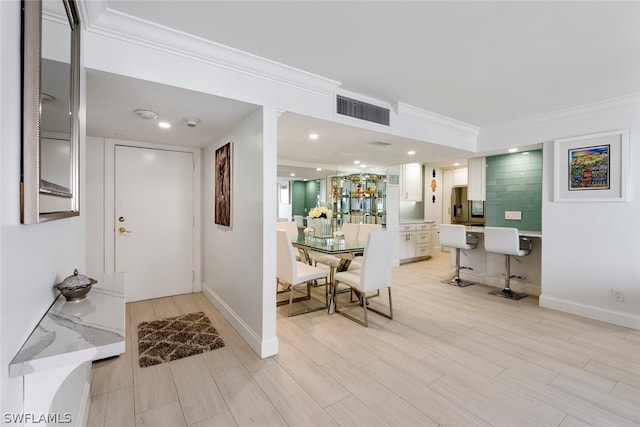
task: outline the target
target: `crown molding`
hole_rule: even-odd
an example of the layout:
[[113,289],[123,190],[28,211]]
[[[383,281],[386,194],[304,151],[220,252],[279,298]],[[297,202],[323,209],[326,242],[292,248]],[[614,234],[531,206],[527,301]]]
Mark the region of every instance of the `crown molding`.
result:
[[553,124],[564,121],[584,119],[596,115],[600,115],[612,112],[640,107],[640,92],[627,95],[608,99],[575,107],[542,114],[528,117],[481,128],[481,136],[494,135],[524,130]]
[[325,96],[332,94],[342,83],[326,78],[235,49],[180,31],[110,9],[106,0],[88,0],[81,3],[81,13],[86,31],[153,49],[174,54],[236,72],[252,77],[300,89]]
[[408,104],[399,101],[392,105],[398,117],[415,121],[430,127],[438,127],[452,129],[458,132],[462,132],[468,135],[475,140],[479,134],[480,128],[458,120],[445,116]]

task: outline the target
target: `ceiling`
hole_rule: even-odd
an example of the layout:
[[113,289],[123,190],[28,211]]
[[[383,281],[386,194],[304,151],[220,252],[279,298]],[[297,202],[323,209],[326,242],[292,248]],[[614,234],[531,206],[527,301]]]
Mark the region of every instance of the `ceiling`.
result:
[[[482,128],[523,118],[640,92],[640,2],[594,2],[590,1],[548,2],[501,1],[497,2],[373,1],[346,2],[294,1],[107,1],[109,8],[188,33],[341,82],[342,89],[391,103],[399,101]],[[87,117],[89,134],[119,138],[204,147],[257,106],[90,70],[87,79]],[[356,159],[372,168],[414,161],[449,164],[471,153],[285,113],[278,121],[279,163],[291,166],[319,165],[324,168],[351,169]],[[135,108],[150,108],[175,122],[171,132],[161,131],[133,114]],[[182,121],[187,116],[202,120],[196,128],[187,128]],[[310,131],[320,134],[315,142],[308,139]],[[418,151],[413,157],[406,154],[409,148]],[[314,144],[322,144],[323,150],[314,150]],[[376,142],[391,143],[384,147]]]

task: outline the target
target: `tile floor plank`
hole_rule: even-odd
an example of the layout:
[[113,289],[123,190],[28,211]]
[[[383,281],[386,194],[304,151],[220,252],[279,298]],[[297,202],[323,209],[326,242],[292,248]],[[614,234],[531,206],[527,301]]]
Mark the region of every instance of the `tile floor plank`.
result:
[[249,372],[245,367],[237,367],[221,371],[216,375],[215,380],[235,420],[239,427],[250,426],[287,426],[287,424],[270,400]]
[[338,401],[350,395],[348,391],[303,353],[294,346],[290,345],[281,348],[277,357],[278,365],[285,369],[289,375],[296,380],[305,391],[323,408],[329,406]]
[[175,402],[160,406],[145,412],[140,413],[136,415],[136,427],[158,427],[162,426],[173,427],[186,427],[186,425],[182,411],[179,402]]
[[169,364],[166,363],[142,368],[137,365],[134,368],[134,391],[135,407],[136,413],[145,412],[164,405],[178,401],[178,396]]
[[226,411],[228,409],[223,397],[209,372],[205,363],[200,355],[192,356],[172,361],[169,365],[175,384],[183,414],[187,424],[192,424],[203,420]]
[[391,426],[354,396],[349,396],[325,409],[327,413],[333,418],[336,423],[343,427],[384,427]]
[[357,398],[361,401],[380,417],[393,426],[403,427],[414,426],[438,426],[437,422],[420,411],[408,402],[384,386],[360,369],[345,360],[341,359],[328,364],[322,367]]
[[258,383],[280,414],[290,426],[313,426],[324,427],[337,426],[329,415],[325,413],[322,407],[294,380],[281,365],[275,364],[252,374],[257,383]]
[[[640,331],[539,307],[537,297],[531,295],[517,302],[486,295],[490,287],[480,284],[459,289],[439,282],[451,275],[450,254],[442,252],[428,260],[403,265],[393,269],[393,295],[395,320],[390,321],[371,312],[369,329],[340,316],[321,311],[288,318],[285,306],[276,309],[280,354],[261,360],[203,292],[130,303],[126,306],[126,352],[119,357],[94,363],[88,426],[219,427],[325,425],[353,426],[405,426],[418,425],[469,426],[490,424],[500,426],[548,425],[565,427],[604,426],[640,427]],[[188,358],[140,369],[138,362],[137,325],[142,321],[154,320],[195,311],[205,311],[225,342],[223,348]]]

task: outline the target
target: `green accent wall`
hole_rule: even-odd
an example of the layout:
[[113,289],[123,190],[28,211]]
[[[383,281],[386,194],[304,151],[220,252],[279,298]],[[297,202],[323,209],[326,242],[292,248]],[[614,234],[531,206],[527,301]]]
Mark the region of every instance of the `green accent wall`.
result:
[[[542,150],[532,150],[529,154],[517,153],[487,157],[486,162],[486,226],[513,227],[523,230],[534,231],[541,231],[542,181]],[[522,211],[522,220],[504,220],[505,211]]]
[[310,209],[316,206],[318,196],[320,192],[320,181],[314,180],[316,181],[292,181],[292,215],[299,215],[306,216]]

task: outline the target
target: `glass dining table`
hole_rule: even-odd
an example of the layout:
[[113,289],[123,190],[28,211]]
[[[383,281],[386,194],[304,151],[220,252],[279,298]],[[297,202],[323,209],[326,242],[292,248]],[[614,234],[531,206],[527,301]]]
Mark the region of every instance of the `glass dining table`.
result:
[[330,269],[329,280],[331,284],[331,288],[329,306],[329,314],[335,313],[335,299],[337,290],[333,278],[336,271],[343,271],[347,270],[353,257],[359,254],[364,254],[365,242],[353,240],[346,240],[340,237],[319,238],[307,236],[300,234],[296,239],[292,239],[292,245],[298,249],[302,260],[312,265],[314,257],[310,254],[314,252],[334,256],[337,258],[331,262],[326,262]]

